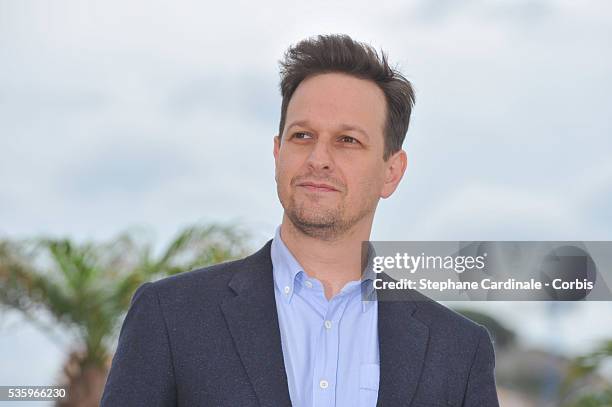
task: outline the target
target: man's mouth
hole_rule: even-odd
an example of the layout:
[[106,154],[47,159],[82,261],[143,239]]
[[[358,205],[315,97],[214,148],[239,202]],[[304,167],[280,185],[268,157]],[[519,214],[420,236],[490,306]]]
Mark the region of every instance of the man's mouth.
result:
[[328,184],[320,183],[306,182],[304,182],[297,185],[310,191],[317,192],[338,192],[338,190],[334,187]]

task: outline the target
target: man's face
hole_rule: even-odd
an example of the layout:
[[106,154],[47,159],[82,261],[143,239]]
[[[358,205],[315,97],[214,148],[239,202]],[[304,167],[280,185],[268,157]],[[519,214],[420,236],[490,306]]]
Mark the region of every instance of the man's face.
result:
[[387,162],[383,160],[384,140],[383,132],[386,116],[386,100],[383,92],[374,82],[339,73],[326,73],[310,77],[300,83],[293,95],[288,106],[283,134],[274,138],[275,176],[279,198],[287,216],[298,229],[310,236],[329,239],[342,234],[350,229],[359,222],[367,222],[371,224],[379,198],[390,196],[397,186],[406,167],[406,156],[403,150],[392,155]]

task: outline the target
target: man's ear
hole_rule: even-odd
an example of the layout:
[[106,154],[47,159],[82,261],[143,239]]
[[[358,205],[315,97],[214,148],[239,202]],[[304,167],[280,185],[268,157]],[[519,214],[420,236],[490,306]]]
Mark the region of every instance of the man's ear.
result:
[[273,137],[274,140],[273,153],[275,164],[275,179],[278,183],[278,158],[280,147],[280,137],[277,135]]
[[274,141],[274,142],[273,154],[276,161],[278,159],[278,155],[280,148],[280,137],[281,136],[277,135],[273,137]]
[[404,174],[407,167],[407,153],[402,149],[392,155],[385,164],[385,178],[382,190],[380,196],[385,199],[392,195],[396,189]]

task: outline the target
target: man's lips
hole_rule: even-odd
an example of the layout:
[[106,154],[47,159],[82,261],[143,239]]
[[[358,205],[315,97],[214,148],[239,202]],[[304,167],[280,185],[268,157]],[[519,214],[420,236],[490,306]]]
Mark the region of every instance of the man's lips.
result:
[[305,188],[310,191],[323,192],[338,192],[338,190],[332,186],[331,185],[320,183],[304,182],[297,185]]

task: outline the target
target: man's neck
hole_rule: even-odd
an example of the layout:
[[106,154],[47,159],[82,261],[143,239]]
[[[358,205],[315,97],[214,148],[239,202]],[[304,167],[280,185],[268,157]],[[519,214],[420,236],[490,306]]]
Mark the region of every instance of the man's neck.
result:
[[361,279],[362,265],[361,254],[362,242],[369,240],[372,224],[371,220],[356,224],[352,229],[332,240],[322,240],[305,234],[295,227],[285,215],[280,230],[282,240],[292,254],[303,268],[306,274],[310,277],[318,279],[324,285],[325,295],[328,300],[337,294],[347,282]]

